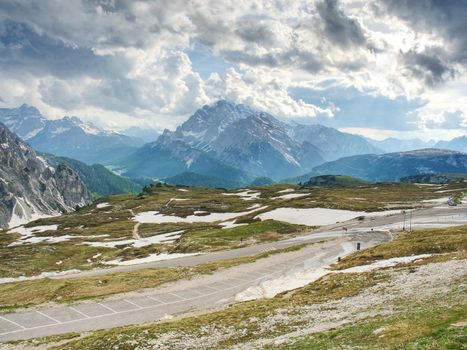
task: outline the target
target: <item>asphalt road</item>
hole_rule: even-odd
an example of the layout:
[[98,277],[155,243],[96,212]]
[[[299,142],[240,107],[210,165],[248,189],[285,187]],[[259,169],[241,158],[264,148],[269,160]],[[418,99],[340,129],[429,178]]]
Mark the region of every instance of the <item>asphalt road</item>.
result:
[[[300,243],[323,241],[294,252],[279,254],[249,264],[245,264],[193,279],[180,281],[160,288],[111,297],[101,301],[93,301],[60,306],[55,306],[0,315],[0,341],[15,340],[54,335],[70,332],[81,332],[160,320],[172,315],[198,310],[203,311],[227,305],[233,303],[236,294],[262,282],[279,276],[306,265],[307,269],[320,268],[336,261],[339,256],[343,256],[354,251],[357,243],[361,243],[363,249],[391,240],[390,230],[402,229],[404,215],[399,214],[386,217],[378,217],[362,221],[354,220],[330,226],[304,236],[283,241],[209,254],[153,263],[91,271],[79,274],[79,276],[101,274],[118,271],[132,270],[136,268],[163,266],[188,266],[210,261],[256,254],[265,250],[292,246]],[[412,228],[448,226],[467,223],[467,206],[463,205],[455,208],[439,207],[412,212]]]

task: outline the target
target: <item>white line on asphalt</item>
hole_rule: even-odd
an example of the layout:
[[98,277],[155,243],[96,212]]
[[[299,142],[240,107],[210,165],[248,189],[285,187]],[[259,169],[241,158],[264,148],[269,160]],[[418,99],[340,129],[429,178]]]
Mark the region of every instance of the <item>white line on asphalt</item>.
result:
[[96,303],[96,304],[101,306],[105,308],[114,313],[118,313],[118,311],[114,310],[111,308],[100,303]]
[[141,306],[137,305],[137,304],[130,301],[126,299],[122,299],[123,301],[133,305],[140,309],[142,308]]
[[35,312],[55,322],[59,324],[61,324],[61,321],[59,321],[52,317],[47,315],[42,312],[38,310],[35,310]]
[[[168,305],[175,304],[189,300],[193,300],[211,296],[217,294],[220,292],[238,288],[240,286],[249,284],[249,282],[245,282],[245,283],[235,286],[223,289],[218,289],[214,287],[207,287],[218,291],[189,299],[175,301],[173,302],[164,303],[157,299],[146,295],[145,296],[160,303],[164,305]],[[9,332],[1,333],[0,332],[0,336],[22,332],[26,330],[33,330],[37,329],[46,328],[55,325],[48,325],[38,326],[27,328],[17,323],[4,318],[5,317],[0,316],[0,318],[4,319],[22,328],[21,330],[17,330]],[[104,317],[108,317],[110,314],[99,315],[91,317],[83,314],[83,313],[71,306],[70,308],[79,313],[84,315],[89,319],[96,319]],[[99,303],[95,303],[111,310],[115,314],[122,314],[137,311],[135,310],[119,311],[115,311],[106,306]],[[140,310],[146,310],[156,308],[161,305],[153,305],[155,306],[141,307]],[[59,323],[62,325],[71,323],[79,321],[83,321],[82,320],[72,320]],[[266,275],[259,278],[254,279],[252,282],[258,281],[267,276],[272,276],[272,273]]]
[[166,305],[167,303],[160,300],[151,296],[147,295],[146,297],[147,297],[152,300],[157,302],[163,305]]
[[190,300],[186,298],[181,296],[174,293],[166,293],[167,295],[171,295],[177,297],[177,298],[181,298],[183,300]]
[[91,318],[91,317],[76,309],[72,306],[69,306],[69,308],[78,313],[86,318]]
[[[6,321],[19,327],[23,329],[27,329],[27,328],[15,322],[1,316],[0,317],[0,318]],[[8,334],[9,332],[5,333],[1,333],[4,334]]]

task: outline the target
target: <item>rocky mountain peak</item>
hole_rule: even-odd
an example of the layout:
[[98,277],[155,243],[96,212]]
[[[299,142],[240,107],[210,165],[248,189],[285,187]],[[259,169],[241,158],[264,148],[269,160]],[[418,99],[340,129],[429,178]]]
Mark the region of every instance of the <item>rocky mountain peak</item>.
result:
[[59,167],[55,169],[44,159],[36,154],[34,150],[8,129],[5,125],[0,123],[0,170],[0,192],[2,196],[0,203],[0,227],[12,227],[40,217],[54,215],[73,210],[76,206],[83,206],[90,202],[91,197],[89,192],[77,174],[68,167]]

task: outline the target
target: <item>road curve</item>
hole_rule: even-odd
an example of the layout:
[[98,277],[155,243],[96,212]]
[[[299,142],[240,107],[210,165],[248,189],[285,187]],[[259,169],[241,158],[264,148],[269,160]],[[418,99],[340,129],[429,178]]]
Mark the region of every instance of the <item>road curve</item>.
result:
[[[78,275],[95,275],[146,267],[173,266],[188,266],[210,261],[256,254],[269,249],[281,248],[303,243],[323,241],[297,251],[279,254],[248,264],[244,264],[189,280],[183,280],[154,289],[118,295],[99,301],[93,301],[68,305],[59,305],[0,315],[0,341],[16,340],[74,332],[82,332],[160,320],[167,315],[185,313],[195,310],[203,311],[224,306],[233,303],[236,294],[263,281],[286,274],[290,271],[306,265],[307,269],[324,267],[355,250],[356,242],[360,243],[363,249],[388,241],[391,237],[390,231],[401,229],[403,224],[403,215],[397,214],[386,217],[377,217],[362,221],[354,220],[320,229],[310,234],[282,241],[209,254],[135,266],[128,266],[84,272]],[[467,224],[467,206],[463,205],[455,208],[437,207],[412,212],[412,227],[434,227]]]

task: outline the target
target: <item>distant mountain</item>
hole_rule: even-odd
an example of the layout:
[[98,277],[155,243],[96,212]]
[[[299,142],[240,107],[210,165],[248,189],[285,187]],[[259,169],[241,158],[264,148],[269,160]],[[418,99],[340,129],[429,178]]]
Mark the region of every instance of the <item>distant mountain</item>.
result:
[[305,182],[311,177],[320,175],[335,174],[350,176],[372,181],[398,181],[400,178],[412,175],[431,173],[463,173],[467,172],[467,154],[454,151],[435,149],[423,149],[407,152],[391,153],[379,155],[361,155],[342,158],[335,161],[325,163],[316,167],[309,173],[292,179],[286,180],[288,182]]
[[317,176],[311,178],[304,183],[301,184],[306,187],[354,187],[365,186],[371,183],[364,180],[349,176],[337,175],[321,175]]
[[43,117],[37,109],[23,104],[20,108],[6,109],[0,109],[0,122],[4,122],[11,130],[38,151],[77,159],[86,163],[106,163],[129,154],[133,152],[143,145],[144,141],[136,138],[127,136],[111,131],[107,131],[85,122],[76,117],[66,117],[56,120],[49,120]]
[[35,107],[24,104],[17,108],[7,109],[9,108],[0,108],[0,122],[7,126],[12,132],[19,136],[22,140],[26,141],[35,136],[45,127],[47,121]]
[[400,181],[406,183],[420,183],[437,184],[456,183],[463,182],[467,181],[467,173],[445,173],[441,174],[425,174],[413,175],[401,178]]
[[448,149],[457,151],[467,153],[467,136],[463,135],[465,136],[456,137],[449,141],[440,141],[436,143],[435,147],[437,148]]
[[196,187],[219,188],[237,188],[242,186],[243,184],[239,182],[211,176],[197,174],[192,172],[185,172],[178,175],[164,179],[164,182],[174,185],[180,185]]
[[157,139],[161,134],[161,132],[155,129],[151,128],[146,128],[134,126],[125,129],[121,131],[122,134],[139,139],[143,140],[145,142],[153,142],[157,140]]
[[54,215],[64,212],[72,211],[76,206],[83,206],[90,202],[90,193],[75,171],[65,165],[53,167],[43,158],[37,155],[35,151],[9,130],[5,125],[0,123],[0,195],[0,227],[5,228],[12,227],[46,215]]
[[[130,156],[116,162],[128,176],[147,176],[157,178],[173,176],[182,172],[191,172],[218,177],[225,177],[217,172],[192,168],[202,162],[208,163],[210,168],[217,161],[236,169],[252,177],[269,177],[275,180],[290,176],[294,176],[311,170],[315,166],[321,164],[327,159],[334,159],[342,155],[350,155],[364,153],[380,153],[379,149],[371,145],[362,137],[345,133],[318,125],[311,126],[293,125],[280,121],[269,114],[255,110],[245,105],[232,103],[221,100],[214,104],[200,109],[174,131],[165,130],[156,142],[146,145]],[[246,180],[230,176],[229,180],[240,181]]]
[[44,154],[44,157],[48,160],[55,166],[63,164],[74,170],[80,177],[90,192],[103,196],[126,193],[139,193],[143,186],[129,179],[117,175],[112,172],[100,164],[88,165],[82,162],[70,158],[54,156],[49,154]]
[[367,138],[368,142],[375,146],[384,151],[384,153],[402,152],[433,147],[440,148],[440,147],[435,146],[435,141],[425,141],[418,139],[405,139],[389,138],[382,140],[374,140]]
[[363,137],[347,133],[341,132],[333,128],[323,126],[318,124],[312,125],[308,125],[294,124],[289,130],[289,134],[296,140],[300,142],[307,142],[311,143],[322,151],[323,156],[326,161],[335,160],[339,158],[361,154],[375,154],[384,153],[381,148],[372,144]]
[[221,100],[211,106],[205,106],[198,111],[172,133],[168,133],[169,138],[184,142],[192,147],[200,149],[232,166],[240,169],[255,176],[268,176],[274,178],[280,178],[289,174],[298,174],[324,161],[321,150],[308,142],[299,142],[291,138],[288,133],[289,126],[266,113],[257,111],[245,105],[231,103],[227,101]]
[[221,161],[198,149],[191,147],[182,141],[171,139],[169,131],[165,131],[156,142],[146,144],[130,156],[124,158],[117,162],[118,166],[117,170],[127,177],[134,178],[145,177],[155,179],[165,179],[186,172],[191,172],[203,175],[217,177],[233,181],[244,182],[248,182],[252,179],[248,174]]

